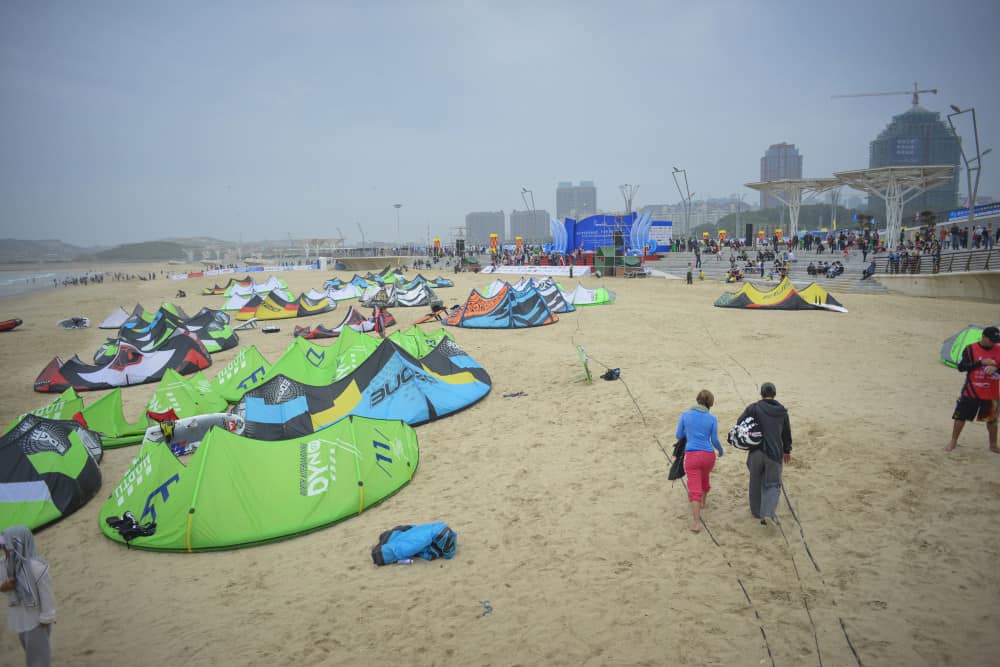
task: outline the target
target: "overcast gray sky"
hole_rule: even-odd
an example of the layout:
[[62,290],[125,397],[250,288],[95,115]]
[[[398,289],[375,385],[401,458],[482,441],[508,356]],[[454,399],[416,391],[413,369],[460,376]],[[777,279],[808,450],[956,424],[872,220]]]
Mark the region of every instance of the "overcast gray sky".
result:
[[[908,95],[831,99],[834,94],[908,90],[915,81],[940,93],[921,96],[921,106],[943,113],[951,104],[976,107],[982,149],[1000,146],[999,3],[982,1],[708,2],[195,2],[58,2],[6,0],[0,4],[0,238],[57,238],[79,245],[119,243],[195,234],[247,240],[339,236],[360,241],[357,222],[365,226],[367,239],[396,240],[395,204],[399,202],[402,240],[450,237],[469,211],[522,209],[521,188],[533,190],[536,207],[554,213],[557,182],[595,180],[601,209],[621,209],[620,183],[639,184],[634,206],[679,201],[671,167],[686,168],[694,198],[742,193],[759,198],[741,184],[759,179],[759,159],[770,144],[786,141],[799,146],[807,178],[868,166],[868,143],[911,103]],[[980,193],[1000,197],[1000,153],[984,157]]]

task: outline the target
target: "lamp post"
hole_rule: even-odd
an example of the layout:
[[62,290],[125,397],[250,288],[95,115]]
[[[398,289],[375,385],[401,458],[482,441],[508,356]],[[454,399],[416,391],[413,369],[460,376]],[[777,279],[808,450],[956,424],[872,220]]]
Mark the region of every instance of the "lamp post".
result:
[[400,223],[400,213],[399,211],[402,206],[401,202],[392,205],[396,210],[397,234],[397,255],[401,254],[401,246]]
[[[737,236],[743,232],[741,218],[742,206],[744,203],[744,198],[748,195],[744,194],[734,194],[731,196],[737,200],[737,227],[735,236]],[[745,241],[748,245],[754,240],[748,237]]]
[[[973,106],[963,110],[958,105],[950,105],[953,112],[948,114],[948,121],[953,131],[957,132],[952,118],[965,113],[970,113],[972,118],[974,142],[976,156],[970,160],[964,148],[964,143],[960,142],[960,151],[966,167],[968,186],[969,206],[968,221],[970,246],[973,237],[975,216],[975,203],[980,177],[981,168],[980,161],[983,154],[980,150],[975,110]],[[976,174],[973,180],[973,170]]]
[[[691,195],[689,188],[686,170],[678,168],[674,165],[672,175],[679,193],[684,203],[685,219],[685,234],[690,234],[690,217]],[[685,189],[682,193],[678,179],[678,174],[684,174]]]
[[[531,226],[533,234],[537,221],[536,219],[535,204],[532,190],[522,187],[521,193],[522,199],[526,208],[529,206],[528,199],[530,194],[530,210],[532,211]],[[513,236],[513,229],[512,234]]]

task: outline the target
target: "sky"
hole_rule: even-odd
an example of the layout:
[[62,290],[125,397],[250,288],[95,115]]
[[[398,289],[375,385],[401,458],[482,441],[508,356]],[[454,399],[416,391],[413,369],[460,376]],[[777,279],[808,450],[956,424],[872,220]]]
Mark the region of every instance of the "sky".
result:
[[[839,94],[938,89],[921,97],[921,107],[946,114],[951,104],[975,108],[981,149],[999,149],[983,158],[979,194],[1000,197],[999,4],[980,0],[827,2],[768,0],[689,2],[442,1],[278,2],[177,0],[173,2],[4,0],[0,5],[0,238],[57,239],[76,245],[111,245],[182,236],[253,240],[345,237],[351,245],[366,240],[425,242],[431,236],[450,240],[471,211],[523,210],[522,188],[532,191],[535,207],[554,213],[557,182],[594,180],[601,210],[623,210],[620,184],[638,185],[632,207],[681,201],[671,171],[684,168],[694,199],[745,194],[749,203],[760,196],[742,185],[759,180],[760,159],[770,144],[793,142],[803,156],[804,178],[868,167],[869,142],[912,103],[908,95],[832,98]],[[971,150],[971,113],[954,119]]]

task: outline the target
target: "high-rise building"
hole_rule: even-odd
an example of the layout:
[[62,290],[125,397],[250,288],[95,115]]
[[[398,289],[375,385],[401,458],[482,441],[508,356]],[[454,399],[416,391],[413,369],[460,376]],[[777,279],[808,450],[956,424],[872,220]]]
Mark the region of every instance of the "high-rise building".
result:
[[556,218],[563,219],[567,217],[581,219],[597,212],[597,203],[596,188],[593,181],[580,181],[579,185],[573,186],[572,182],[559,182],[556,191]]
[[502,210],[495,212],[471,212],[466,215],[465,228],[466,244],[488,245],[490,234],[497,234],[501,243],[505,242],[506,237],[505,230],[505,215]]
[[[941,165],[954,165],[956,169],[950,182],[922,193],[904,205],[903,220],[925,210],[942,211],[955,208],[957,202],[960,171],[958,167],[961,156],[961,140],[946,122],[941,120],[940,113],[927,110],[920,106],[914,106],[909,110],[895,117],[870,145],[870,168],[894,166]],[[885,203],[880,197],[869,197],[868,212],[875,216],[877,220],[885,221]]]
[[[760,182],[787,179],[802,179],[802,158],[794,144],[780,143],[769,147],[760,161]],[[760,195],[760,209],[777,208],[782,205],[779,200],[767,193],[762,191]]]
[[525,244],[537,244],[550,243],[552,239],[550,228],[550,217],[548,211],[541,210],[533,211],[512,211],[509,217],[510,227],[509,240],[513,241],[517,236],[521,236]]

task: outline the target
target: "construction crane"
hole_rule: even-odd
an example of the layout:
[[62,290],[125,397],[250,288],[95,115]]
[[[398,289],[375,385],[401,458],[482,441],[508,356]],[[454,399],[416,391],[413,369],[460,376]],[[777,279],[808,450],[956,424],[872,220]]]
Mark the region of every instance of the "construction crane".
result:
[[847,98],[852,97],[875,96],[906,95],[912,95],[912,105],[915,107],[919,105],[919,94],[924,93],[938,94],[938,89],[919,89],[918,83],[914,82],[913,91],[899,91],[872,93],[864,93],[850,94],[832,95],[831,98]]
[[365,239],[365,234],[360,222],[356,222],[357,226],[361,235],[362,241],[362,249],[366,248],[365,247],[366,240]]

